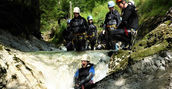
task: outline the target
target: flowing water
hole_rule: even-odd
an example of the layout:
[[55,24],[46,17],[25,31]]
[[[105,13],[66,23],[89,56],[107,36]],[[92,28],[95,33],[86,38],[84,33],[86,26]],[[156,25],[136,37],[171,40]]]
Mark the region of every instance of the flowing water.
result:
[[83,55],[85,54],[90,55],[91,59],[91,63],[95,64],[95,73],[94,82],[96,82],[100,80],[106,76],[108,71],[108,64],[110,57],[107,56],[107,52],[109,51],[104,51],[100,50],[102,51],[93,51],[75,52],[37,52],[29,53],[29,56],[26,56],[30,59],[32,59],[32,65],[37,66],[38,70],[40,70],[41,71],[43,76],[44,76],[45,86],[46,84],[47,89],[71,89],[73,86],[73,80],[74,74],[79,67],[80,69],[81,65],[80,60],[82,56]]

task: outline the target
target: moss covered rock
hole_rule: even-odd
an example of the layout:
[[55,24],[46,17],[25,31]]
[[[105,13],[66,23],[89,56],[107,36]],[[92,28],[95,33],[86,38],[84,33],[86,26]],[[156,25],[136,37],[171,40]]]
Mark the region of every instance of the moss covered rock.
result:
[[168,50],[172,50],[172,31],[171,20],[169,21],[167,21],[161,24],[155,29],[149,33],[141,40],[136,43],[133,47],[131,51],[120,50],[117,54],[114,54],[111,58],[111,62],[109,63],[110,73],[110,74],[120,70],[124,70],[128,65],[129,64],[131,64],[141,60],[148,56],[152,56],[152,55],[160,53],[162,51]]
[[172,42],[172,27],[168,24],[170,23],[171,25],[171,21],[167,21],[157,27],[156,29],[152,31],[148,34],[140,41],[135,44],[132,51],[134,52],[131,55],[131,59],[136,60],[134,61],[142,59],[144,57],[152,55],[160,52],[161,51],[171,49],[172,45],[171,46]]

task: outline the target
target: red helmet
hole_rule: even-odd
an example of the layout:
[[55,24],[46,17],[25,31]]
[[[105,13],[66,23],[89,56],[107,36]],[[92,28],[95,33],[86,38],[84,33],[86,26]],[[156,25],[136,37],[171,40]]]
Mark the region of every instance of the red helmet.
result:
[[116,0],[116,3],[119,3],[123,1],[124,0]]

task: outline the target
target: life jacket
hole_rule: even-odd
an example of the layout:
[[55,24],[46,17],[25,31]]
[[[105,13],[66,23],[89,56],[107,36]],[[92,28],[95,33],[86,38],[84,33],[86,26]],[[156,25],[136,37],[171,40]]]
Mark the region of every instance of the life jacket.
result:
[[79,79],[80,81],[84,79],[89,75],[89,71],[92,66],[95,66],[92,64],[88,64],[86,68],[80,68],[79,71]]
[[107,23],[105,24],[110,25],[116,25],[117,23],[117,17],[116,13],[119,13],[115,10],[113,10],[113,11],[108,13],[107,19]]
[[80,15],[79,17],[72,19],[71,24],[72,29],[74,33],[74,34],[81,33],[85,32],[87,28],[86,27],[84,24],[84,20]]
[[89,28],[87,32],[87,35],[91,36],[89,35],[95,35],[96,30],[96,26],[92,24],[91,25],[90,23]]

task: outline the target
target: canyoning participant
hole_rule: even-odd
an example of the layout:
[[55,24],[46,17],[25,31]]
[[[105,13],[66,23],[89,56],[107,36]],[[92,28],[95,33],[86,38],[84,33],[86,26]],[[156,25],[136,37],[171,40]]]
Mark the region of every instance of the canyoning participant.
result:
[[137,12],[134,5],[126,3],[126,1],[124,0],[116,0],[116,2],[119,7],[122,11],[122,21],[117,30],[112,31],[112,38],[116,39],[114,40],[119,40],[124,42],[124,43],[129,45],[130,46],[126,49],[131,49],[131,47],[134,42],[133,43],[133,38],[136,38],[133,36],[136,36],[136,30],[138,27],[138,17]]
[[93,17],[92,16],[88,16],[87,18],[88,22],[88,26],[89,26],[87,33],[87,42],[88,40],[86,47],[87,45],[87,49],[89,49],[89,46],[91,46],[91,50],[94,50],[94,47],[96,43],[97,33],[97,29],[95,25],[93,23]]
[[106,46],[107,49],[114,49],[115,43],[112,41],[111,36],[111,31],[116,29],[119,25],[121,23],[120,16],[120,15],[117,10],[114,9],[115,3],[113,1],[109,1],[108,4],[109,11],[106,15],[104,23],[105,32]]
[[70,25],[71,19],[68,19],[67,22],[67,27],[63,32],[63,36],[65,41],[65,45],[67,49],[67,51],[71,51],[74,50],[73,44],[72,43],[73,33]]
[[73,13],[74,13],[74,17],[71,21],[70,26],[71,24],[71,28],[73,32],[74,36],[73,43],[74,41],[74,46],[77,51],[85,50],[86,43],[85,45],[86,42],[85,38],[86,32],[88,29],[88,25],[86,21],[83,17],[80,16],[80,9],[77,7],[75,7]]
[[90,56],[86,55],[83,55],[82,59],[81,57],[81,65],[82,67],[76,71],[74,78],[75,85],[75,89],[90,89],[92,87],[93,83],[93,78],[95,74],[94,65],[91,63],[90,63],[89,59],[90,61]]

